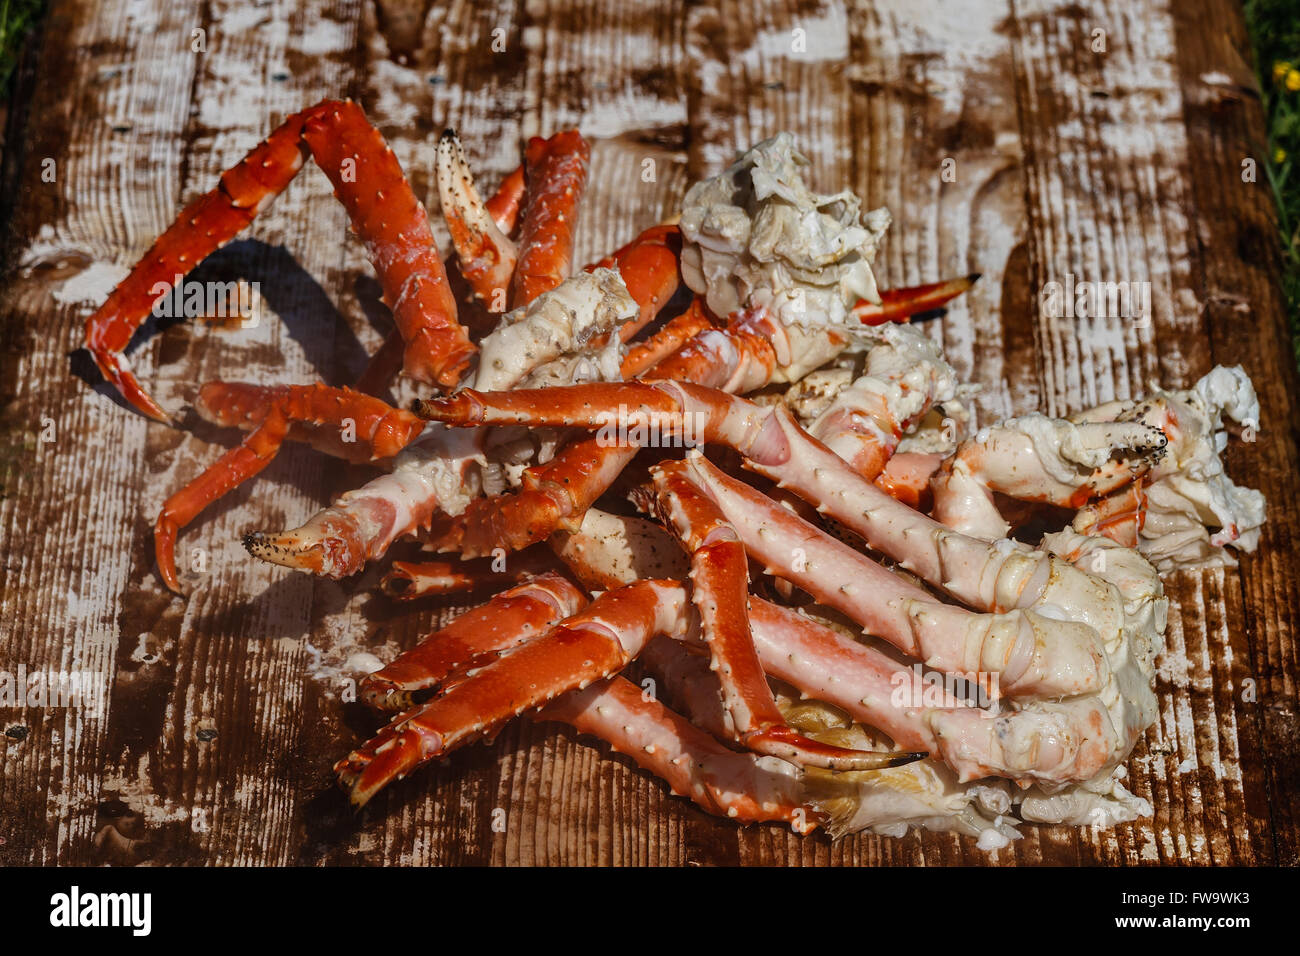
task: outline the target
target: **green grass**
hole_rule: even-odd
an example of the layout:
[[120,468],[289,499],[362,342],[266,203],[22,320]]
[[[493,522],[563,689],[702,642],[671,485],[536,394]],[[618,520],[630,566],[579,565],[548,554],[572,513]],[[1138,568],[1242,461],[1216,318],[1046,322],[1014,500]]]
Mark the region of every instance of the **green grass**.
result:
[[1300,65],[1300,8],[1295,0],[1245,0],[1247,27],[1253,44],[1266,116],[1268,143],[1265,169],[1278,209],[1282,255],[1282,287],[1286,302],[1296,361],[1300,366],[1300,168]]
[[9,95],[9,83],[19,57],[23,43],[29,33],[39,20],[44,10],[44,0],[0,0],[0,100]]

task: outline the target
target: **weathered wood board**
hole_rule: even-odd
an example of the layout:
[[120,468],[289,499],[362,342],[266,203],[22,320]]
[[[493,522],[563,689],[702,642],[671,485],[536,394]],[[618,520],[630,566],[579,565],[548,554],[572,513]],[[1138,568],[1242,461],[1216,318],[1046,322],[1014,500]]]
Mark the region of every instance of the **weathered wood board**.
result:
[[[14,218],[4,244],[4,497],[0,504],[0,671],[82,671],[101,692],[100,706],[0,709],[0,863],[375,864],[1295,864],[1300,861],[1300,724],[1297,720],[1297,384],[1277,290],[1268,186],[1243,174],[1263,148],[1262,120],[1239,9],[1231,0],[1021,0],[747,3],[453,2],[64,0],[53,3],[4,146]],[[168,596],[152,567],[151,524],[164,497],[222,451],[214,436],[146,424],[74,375],[83,319],[183,206],[288,114],[323,97],[356,97],[386,136],[432,211],[434,139],[444,125],[457,127],[486,183],[513,167],[525,136],[578,124],[593,142],[592,177],[579,228],[579,260],[591,260],[672,211],[690,181],[720,169],[736,150],[785,128],[797,134],[823,189],[846,185],[895,216],[877,271],[889,287],[979,270],[984,280],[932,327],[963,378],[985,386],[975,405],[982,420],[1035,410],[1058,414],[1155,386],[1185,387],[1215,364],[1244,364],[1261,393],[1264,431],[1227,456],[1234,478],[1267,494],[1271,515],[1259,550],[1233,569],[1171,575],[1169,643],[1159,669],[1160,718],[1129,762],[1129,786],[1155,806],[1155,817],[1111,830],[1024,827],[1024,839],[991,854],[954,835],[799,837],[779,827],[743,829],[705,815],[600,746],[549,726],[520,723],[384,794],[357,820],[333,786],[329,766],[375,725],[339,697],[371,655],[387,660],[429,628],[438,608],[399,608],[374,594],[376,570],[337,585],[249,561],[238,542],[249,528],[292,525],[366,474],[295,447],[184,534],[181,553],[204,563],[187,574],[188,600]],[[265,382],[351,382],[391,327],[362,251],[324,177],[310,168],[210,268],[259,283],[267,317],[254,328],[174,326],[135,352],[134,363],[165,407],[183,407],[198,382],[220,376]],[[1151,320],[1043,318],[1038,291],[1067,275],[1152,284]]]

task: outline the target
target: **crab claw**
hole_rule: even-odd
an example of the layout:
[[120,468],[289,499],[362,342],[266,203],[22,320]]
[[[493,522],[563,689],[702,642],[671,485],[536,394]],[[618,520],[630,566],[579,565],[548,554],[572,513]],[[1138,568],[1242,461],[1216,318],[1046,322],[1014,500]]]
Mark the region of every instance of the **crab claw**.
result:
[[912,316],[934,311],[971,288],[980,277],[981,273],[971,273],[963,277],[907,288],[880,291],[881,301],[879,305],[861,299],[854,308],[854,315],[865,325],[873,326],[891,322],[903,322]]

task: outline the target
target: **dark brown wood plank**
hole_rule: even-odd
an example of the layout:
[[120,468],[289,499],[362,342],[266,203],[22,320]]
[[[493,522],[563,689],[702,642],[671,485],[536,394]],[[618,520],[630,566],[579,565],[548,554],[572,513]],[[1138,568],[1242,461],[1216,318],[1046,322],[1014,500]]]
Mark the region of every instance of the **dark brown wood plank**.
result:
[[[1243,563],[1240,572],[1242,631],[1248,652],[1239,658],[1238,683],[1251,680],[1254,700],[1243,700],[1244,687],[1237,692],[1238,724],[1255,723],[1262,759],[1244,766],[1254,812],[1271,816],[1275,862],[1293,866],[1300,863],[1300,670],[1296,640],[1300,610],[1296,531],[1300,496],[1296,424],[1300,419],[1300,390],[1277,276],[1276,213],[1264,176],[1245,182],[1243,163],[1253,158],[1259,164],[1264,145],[1262,111],[1249,60],[1249,46],[1237,4],[1208,0],[1198,11],[1176,6],[1178,63],[1184,94],[1184,117],[1195,163],[1195,230],[1203,271],[1201,295],[1214,362],[1243,365],[1253,375],[1261,400],[1263,431],[1258,441],[1233,448],[1227,460],[1233,473],[1268,496],[1269,514],[1258,553]],[[1205,21],[1223,24],[1219,30],[1204,30]]]

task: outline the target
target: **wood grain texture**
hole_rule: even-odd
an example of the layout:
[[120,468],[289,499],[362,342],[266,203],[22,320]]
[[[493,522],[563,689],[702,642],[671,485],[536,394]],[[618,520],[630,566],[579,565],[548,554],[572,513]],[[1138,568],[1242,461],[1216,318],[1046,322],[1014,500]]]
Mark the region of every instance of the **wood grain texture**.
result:
[[[42,36],[30,121],[4,144],[19,190],[0,294],[5,411],[0,670],[85,670],[103,690],[104,708],[0,709],[0,863],[372,864],[829,865],[1300,863],[1297,620],[1297,392],[1273,258],[1274,215],[1264,183],[1242,181],[1242,162],[1262,150],[1262,118],[1234,2],[979,0],[956,10],[938,0],[640,3],[414,0],[178,3],[56,2]],[[1257,442],[1232,446],[1228,468],[1239,482],[1265,491],[1271,511],[1260,550],[1233,569],[1171,575],[1168,647],[1158,669],[1159,719],[1128,763],[1129,787],[1155,805],[1155,817],[1111,830],[1023,827],[1024,839],[991,854],[952,834],[800,838],[779,827],[740,828],[701,813],[607,750],[565,729],[523,722],[383,793],[355,820],[334,787],[329,765],[376,726],[342,695],[371,658],[389,659],[456,609],[397,606],[375,595],[378,569],[335,584],[249,562],[237,542],[245,530],[292,526],[368,473],[289,447],[261,477],[203,516],[179,542],[188,600],[169,598],[152,568],[151,522],[165,496],[221,453],[221,435],[148,426],[69,371],[84,317],[183,206],[291,112],[329,95],[361,100],[432,212],[434,140],[443,126],[455,126],[488,189],[517,163],[525,137],[577,125],[593,140],[592,173],[578,228],[579,261],[591,260],[674,211],[690,182],[725,166],[736,150],[785,128],[795,133],[823,189],[846,185],[895,217],[877,266],[882,285],[899,286],[977,270],[984,280],[930,328],[963,378],[984,386],[972,404],[980,421],[1038,409],[1057,414],[1157,387],[1185,387],[1215,364],[1244,364],[1261,393],[1264,429]],[[201,267],[211,276],[259,282],[260,322],[248,330],[191,322],[150,338],[131,358],[167,408],[184,407],[198,382],[219,376],[262,382],[351,382],[392,327],[369,267],[324,176],[309,165],[241,238]],[[1040,308],[1040,290],[1068,276],[1152,283],[1151,321],[1052,318]]]

